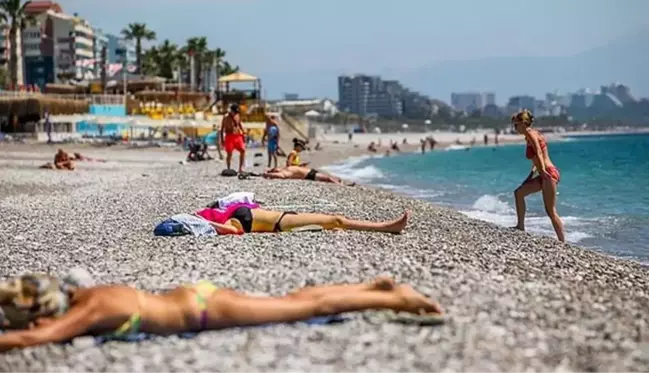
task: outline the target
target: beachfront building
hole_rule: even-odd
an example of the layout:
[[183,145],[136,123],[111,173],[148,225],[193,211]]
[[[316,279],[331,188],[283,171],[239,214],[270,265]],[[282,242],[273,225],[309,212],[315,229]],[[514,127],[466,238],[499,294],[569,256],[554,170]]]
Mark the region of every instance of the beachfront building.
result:
[[80,80],[89,80],[94,78],[94,30],[86,21],[75,15],[72,16],[64,13],[59,5],[53,2],[43,1],[30,3],[26,9],[35,22],[23,30],[23,43],[25,74],[25,84],[39,86],[42,90],[46,84],[65,82],[73,79]]
[[102,61],[102,51],[105,47],[108,53],[108,38],[101,29],[95,27],[94,32],[94,39],[93,54],[94,64],[93,69],[95,78],[101,78],[102,67],[102,63],[108,63],[108,59],[106,57],[106,61]]
[[125,61],[128,68],[128,72],[133,73],[135,70],[137,58],[136,56],[135,43],[132,41],[124,39],[116,35],[110,34],[106,35],[108,41],[107,48],[107,60],[110,65],[109,72],[109,76],[113,76],[118,73],[121,77],[121,67]]

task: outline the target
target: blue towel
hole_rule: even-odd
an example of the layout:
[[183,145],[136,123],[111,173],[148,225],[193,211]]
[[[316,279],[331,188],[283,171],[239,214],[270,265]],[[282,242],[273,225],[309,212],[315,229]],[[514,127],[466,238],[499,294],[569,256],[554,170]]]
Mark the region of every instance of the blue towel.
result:
[[[147,333],[137,333],[121,336],[122,337],[104,336],[99,336],[95,337],[95,343],[98,345],[111,341],[132,342],[139,342],[161,337],[158,335]],[[333,315],[331,316],[326,316],[316,317],[303,321],[298,322],[309,325],[326,325],[343,323],[350,319],[337,315]],[[191,332],[177,334],[178,337],[184,339],[190,339],[195,337],[199,333]],[[269,326],[280,323],[268,323],[270,324],[256,325],[257,326]]]

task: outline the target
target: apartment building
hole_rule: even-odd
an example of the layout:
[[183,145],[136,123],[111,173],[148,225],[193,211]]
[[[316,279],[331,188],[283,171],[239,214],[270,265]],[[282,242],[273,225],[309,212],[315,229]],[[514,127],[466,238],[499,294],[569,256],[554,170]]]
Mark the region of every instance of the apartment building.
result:
[[29,6],[38,5],[27,9],[31,16],[35,19],[35,23],[24,30],[23,46],[25,71],[25,83],[29,85],[36,85],[42,88],[48,83],[59,83],[71,80],[94,79],[95,68],[94,61],[94,30],[86,21],[75,15],[64,14],[56,2],[32,2]]
[[400,117],[403,113],[403,103],[401,97],[404,90],[398,82],[394,81],[383,81],[379,76],[356,75],[351,76],[339,76],[338,81],[339,102],[338,100],[339,109],[344,112],[352,113],[363,116],[374,115],[385,117]]
[[107,34],[107,59],[111,67],[109,76],[120,72],[124,62],[126,62],[127,68],[130,73],[135,72],[136,56],[135,43],[132,41],[124,39],[116,35],[111,34]]

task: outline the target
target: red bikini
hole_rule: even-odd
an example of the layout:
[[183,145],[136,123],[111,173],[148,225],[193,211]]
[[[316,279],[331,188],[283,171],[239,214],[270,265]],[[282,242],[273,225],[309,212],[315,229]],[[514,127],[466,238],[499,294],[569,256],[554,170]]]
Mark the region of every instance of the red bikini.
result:
[[[546,171],[557,184],[560,180],[560,174],[558,169],[554,166],[546,166]],[[536,152],[534,146],[528,142],[527,144],[526,151],[525,155],[527,159],[532,159],[536,156]],[[546,145],[545,140],[541,137],[539,137],[539,145],[542,150],[546,149]],[[543,181],[541,177],[538,177],[531,180],[537,180],[537,178],[539,182]]]

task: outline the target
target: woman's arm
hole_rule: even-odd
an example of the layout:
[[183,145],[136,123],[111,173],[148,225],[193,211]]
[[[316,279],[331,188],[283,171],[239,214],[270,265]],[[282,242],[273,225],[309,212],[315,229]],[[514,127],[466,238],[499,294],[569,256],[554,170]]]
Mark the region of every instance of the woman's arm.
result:
[[0,352],[6,351],[16,348],[22,348],[55,342],[63,342],[78,336],[84,335],[95,323],[98,316],[94,302],[87,301],[82,303],[78,303],[74,306],[65,314],[61,317],[45,324],[32,329],[17,331],[10,331],[0,335]]
[[527,137],[529,141],[533,146],[539,162],[540,168],[539,173],[543,174],[544,172],[545,174],[545,164],[543,155],[539,140],[539,135],[535,132],[531,131],[527,131],[526,133],[526,137]]
[[241,231],[232,225],[215,223],[216,222],[207,222],[214,227],[218,234],[224,235],[231,234],[243,234],[243,231]]
[[286,166],[288,167],[292,165],[293,160],[295,156],[295,152],[294,154],[293,152],[289,154],[286,161]]

